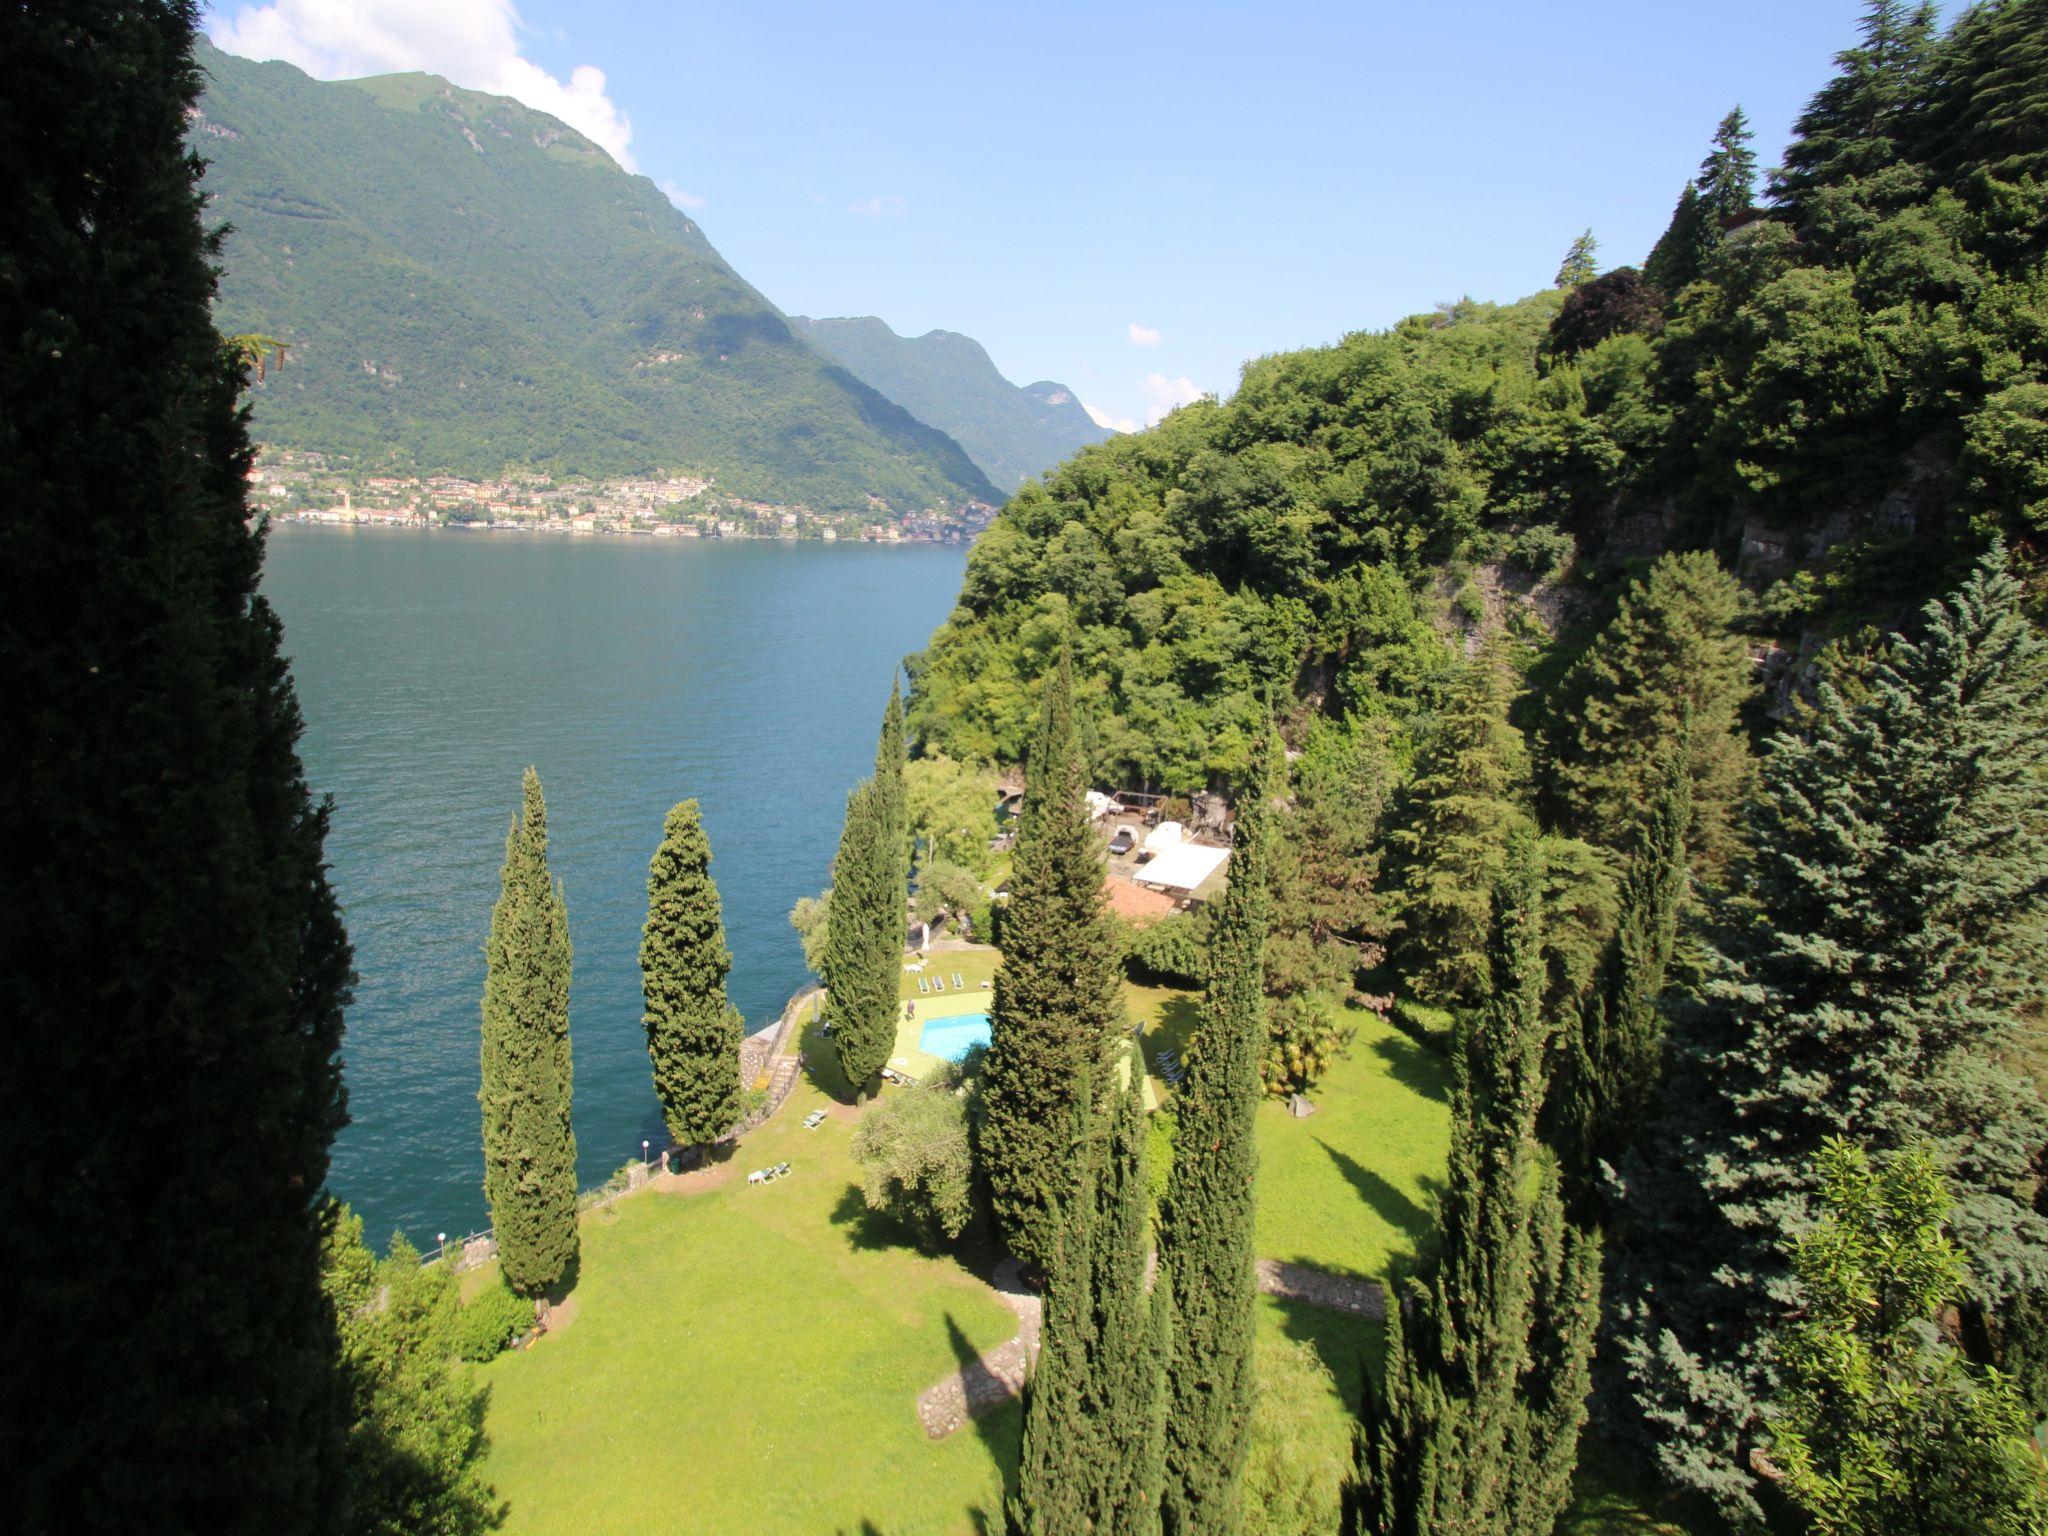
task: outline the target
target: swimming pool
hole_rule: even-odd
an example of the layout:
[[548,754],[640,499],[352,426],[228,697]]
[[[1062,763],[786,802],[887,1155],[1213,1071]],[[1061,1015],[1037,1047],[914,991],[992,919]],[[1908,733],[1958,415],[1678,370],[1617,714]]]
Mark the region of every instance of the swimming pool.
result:
[[990,1018],[985,1012],[930,1019],[923,1024],[919,1038],[919,1048],[932,1055],[957,1063],[976,1045],[987,1046],[991,1038]]

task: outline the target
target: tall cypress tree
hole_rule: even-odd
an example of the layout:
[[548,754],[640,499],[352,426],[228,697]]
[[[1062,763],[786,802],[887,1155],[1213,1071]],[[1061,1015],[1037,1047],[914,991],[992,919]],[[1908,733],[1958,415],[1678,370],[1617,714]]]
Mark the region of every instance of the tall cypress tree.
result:
[[872,778],[861,782],[850,795],[834,867],[823,970],[831,1011],[835,1046],[845,1076],[856,1093],[864,1093],[886,1063],[895,1037],[903,910],[902,890],[896,879],[897,855],[890,838],[885,799]]
[[1547,1038],[1537,850],[1527,833],[1513,838],[1497,899],[1490,958],[1495,985],[1483,1012],[1460,1014],[1454,1048],[1452,1143],[1438,1218],[1440,1250],[1421,1280],[1398,1289],[1388,1310],[1384,1384],[1368,1385],[1347,1529],[1363,1536],[1547,1536],[1569,1496],[1598,1311],[1598,1244],[1565,1223],[1555,1171],[1541,1155],[1534,1130],[1542,1098]]
[[1807,727],[1773,741],[1751,819],[1755,860],[1714,921],[1715,975],[1701,1004],[1673,1018],[1673,1074],[1658,1139],[1627,1180],[1618,1334],[1633,1393],[1667,1475],[1745,1513],[1756,1508],[1745,1448],[1761,1428],[1770,1384],[1765,1338],[1797,1299],[1780,1240],[1814,1219],[1818,1152],[1829,1136],[1848,1136],[1880,1153],[1927,1140],[1958,1196],[1951,1227],[1970,1256],[1978,1299],[1995,1306],[2039,1283],[2048,1266],[2048,1229],[2023,1197],[2048,1118],[2031,1084],[2005,1064],[2015,1033],[2048,1002],[2043,912],[2048,909],[2048,647],[2021,614],[2019,588],[1994,555],[1877,661],[1853,707],[1823,680]]
[[569,1005],[572,958],[565,902],[548,866],[546,813],[538,775],[530,766],[523,777],[523,808],[508,834],[500,885],[486,946],[487,968],[482,1007],[482,1106],[485,1183],[504,1279],[515,1293],[532,1298],[550,1293],[568,1276],[578,1256],[576,1153],[572,1122]]
[[1089,1080],[1083,1077],[1066,1112],[1065,1138],[1071,1147],[1064,1198],[1055,1203],[1059,1217],[1050,1238],[1044,1291],[1040,1350],[1025,1391],[1017,1489],[1006,1510],[1011,1536],[1091,1536],[1089,1484],[1107,1453],[1104,1435],[1115,1428],[1090,1417],[1091,1360],[1096,1344],[1091,1278],[1099,1149],[1093,1121]]
[[1012,1253],[1027,1263],[1044,1266],[1050,1260],[1071,1170],[1070,1111],[1082,1079],[1090,1079],[1096,1104],[1106,1103],[1105,1083],[1112,1045],[1122,1036],[1121,954],[1103,899],[1104,855],[1086,806],[1087,777],[1073,714],[1071,660],[1063,650],[1045,683],[1041,720],[1027,767],[1027,786],[1012,867],[1010,900],[1003,923],[1004,953],[991,1012],[991,1045],[982,1080],[985,1112],[981,1143],[995,1214]]
[[878,740],[874,779],[887,836],[886,846],[895,852],[895,887],[900,907],[907,893],[911,856],[908,792],[905,774],[906,751],[905,718],[899,683],[892,679],[892,688]]
[[1160,1213],[1159,1246],[1175,1319],[1166,1373],[1167,1421],[1164,1497],[1165,1529],[1175,1536],[1227,1536],[1241,1528],[1244,1467],[1254,1398],[1256,1149],[1254,1115],[1262,1095],[1261,1062],[1265,1044],[1264,950],[1268,932],[1269,793],[1273,754],[1270,733],[1239,796],[1236,842],[1211,941],[1208,982],[1199,1022],[1186,1051],[1185,1076],[1177,1094],[1176,1148]]
[[8,1040],[0,1080],[0,1226],[8,1245],[6,1305],[0,1308],[0,1416],[8,1469],[0,1485],[0,1525],[12,1531],[299,1532],[329,1528],[338,1516],[342,1410],[332,1319],[320,1290],[318,1198],[345,1109],[337,1055],[351,979],[349,946],[323,864],[326,812],[310,797],[296,753],[300,721],[275,615],[258,591],[264,539],[245,496],[251,451],[238,401],[245,377],[211,323],[217,241],[203,232],[198,172],[183,138],[201,83],[190,59],[196,7],[159,0],[108,6],[16,5],[0,17],[0,505],[0,962]]
[[726,982],[732,962],[724,934],[719,893],[709,870],[711,851],[696,800],[684,800],[670,810],[648,875],[648,911],[640,954],[646,1028],[656,1090],[671,1138],[682,1145],[704,1145],[730,1131],[740,1110],[739,1052],[743,1031],[740,1015],[727,999]]

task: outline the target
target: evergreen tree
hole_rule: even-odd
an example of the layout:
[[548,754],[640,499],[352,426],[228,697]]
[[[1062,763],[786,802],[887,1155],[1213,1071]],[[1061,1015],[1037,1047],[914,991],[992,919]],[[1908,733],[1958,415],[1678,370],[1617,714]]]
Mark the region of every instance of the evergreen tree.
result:
[[900,904],[907,896],[911,857],[911,832],[906,767],[905,715],[898,682],[892,679],[892,688],[878,740],[874,779],[887,836],[886,847],[895,850],[899,868],[895,884]]
[[2003,1064],[2017,1027],[2048,1002],[2042,915],[2048,904],[2048,648],[2021,614],[2019,588],[1994,555],[1874,664],[1853,707],[1823,680],[1808,729],[1773,741],[1753,822],[1754,863],[1715,919],[1716,970],[1702,1007],[1677,1015],[1663,1130],[1627,1179],[1628,1247],[1617,1330],[1633,1392],[1668,1476],[1746,1512],[1756,1507],[1743,1447],[1759,1432],[1770,1386],[1764,1341],[1797,1297],[1778,1242],[1812,1223],[1819,1151],[1829,1136],[1850,1136],[1882,1153],[1927,1140],[1959,1197],[1951,1226],[1971,1258],[1979,1298],[1993,1307],[2039,1283],[2048,1266],[2048,1229],[2021,1197],[2048,1118],[2030,1083]]
[[347,1445],[348,1487],[346,1530],[350,1536],[469,1536],[498,1528],[502,1514],[483,1475],[485,1391],[456,1360],[461,1304],[456,1278],[445,1264],[426,1266],[403,1236],[394,1236],[385,1260],[377,1262],[362,1241],[362,1222],[344,1207],[337,1209],[326,1242],[322,1279],[341,1334],[341,1357],[352,1409]]
[[1554,286],[1561,289],[1576,289],[1598,275],[1596,259],[1598,244],[1589,228],[1573,241],[1554,280]]
[[1691,822],[1683,831],[1696,866],[1706,876],[1718,875],[1736,851],[1735,812],[1755,773],[1740,715],[1754,685],[1747,646],[1734,627],[1741,601],[1739,586],[1708,551],[1661,556],[1645,578],[1630,585],[1615,617],[1566,678],[1562,689],[1565,705],[1547,743],[1552,791],[1563,821],[1581,837],[1618,849],[1632,848],[1641,837],[1644,816],[1658,800],[1667,762],[1682,751],[1690,771]]
[[530,766],[523,777],[523,809],[508,834],[500,885],[486,946],[487,968],[482,1007],[482,1105],[486,1187],[504,1280],[515,1293],[529,1298],[550,1294],[569,1276],[578,1256],[576,1154],[572,1121],[569,1004],[572,958],[565,903],[548,865],[546,813],[538,775]]
[[296,752],[301,723],[275,615],[259,590],[264,537],[245,495],[251,451],[238,399],[246,379],[211,323],[218,240],[203,233],[198,168],[183,139],[202,83],[191,61],[195,6],[159,0],[110,6],[12,5],[0,19],[0,474],[0,847],[0,962],[8,1040],[0,1084],[0,1228],[8,1238],[7,1299],[0,1311],[0,1408],[8,1454],[0,1524],[11,1531],[308,1532],[337,1523],[344,1415],[332,1319],[320,1292],[318,1200],[345,1105],[336,1055],[351,981],[351,953],[322,860],[327,813],[309,795]]
[[1243,1478],[1255,1391],[1254,1236],[1257,1159],[1254,1116],[1262,1093],[1260,1069],[1265,1043],[1264,954],[1269,924],[1268,878],[1273,750],[1270,731],[1239,794],[1235,847],[1211,939],[1209,977],[1198,1022],[1185,1053],[1185,1075],[1176,1095],[1176,1146],[1159,1215],[1161,1273],[1170,1284],[1173,1329],[1166,1369],[1165,1529],[1173,1536],[1230,1536],[1241,1524]]
[[1098,1536],[1159,1536],[1165,1449],[1164,1323],[1168,1302],[1148,1297],[1146,1275],[1152,1244],[1151,1182],[1147,1171],[1143,1066],[1134,1054],[1125,1088],[1116,1095],[1103,1172],[1095,1192],[1092,1293],[1096,1352],[1089,1416],[1104,1437],[1100,1466],[1094,1469],[1093,1531]]
[[1438,1207],[1439,1251],[1420,1280],[1400,1289],[1388,1309],[1384,1385],[1368,1384],[1347,1530],[1362,1536],[1547,1536],[1567,1500],[1583,1421],[1598,1297],[1598,1244],[1566,1223],[1555,1172],[1541,1155],[1535,1133],[1547,1048],[1538,859],[1532,837],[1520,832],[1507,853],[1489,951],[1494,987],[1482,1012],[1460,1014],[1454,1044],[1452,1140],[1444,1194]]
[[822,971],[832,1013],[832,1036],[844,1074],[855,1093],[864,1093],[886,1062],[894,1043],[898,1006],[898,978],[902,950],[903,894],[896,878],[896,847],[890,839],[885,798],[874,779],[864,780],[850,795],[834,868]]
[[1661,1075],[1664,1031],[1660,1006],[1677,939],[1679,913],[1688,889],[1685,830],[1690,817],[1690,779],[1683,750],[1670,758],[1664,783],[1643,826],[1623,883],[1620,914],[1595,987],[1586,998],[1571,1037],[1560,1099],[1558,1140],[1579,1199],[1593,1205],[1604,1176],[1602,1165],[1616,1166],[1652,1112]]
[[1675,207],[1671,220],[1643,263],[1643,278],[1660,293],[1675,298],[1681,290],[1701,276],[1708,254],[1719,244],[1720,232],[1713,211],[1694,182],[1688,181]]
[[1701,164],[1697,190],[1707,212],[1715,220],[1735,219],[1753,210],[1757,167],[1756,155],[1749,145],[1752,138],[1744,112],[1738,104],[1717,126],[1712,149]]
[[1528,819],[1514,801],[1527,771],[1521,735],[1508,721],[1509,673],[1505,658],[1491,647],[1460,673],[1418,762],[1403,824],[1390,835],[1399,863],[1393,881],[1401,934],[1399,952],[1408,984],[1423,998],[1447,1004],[1473,1005],[1487,986],[1486,949],[1491,922],[1491,901],[1509,833]]
[[1771,198],[1798,218],[1820,190],[1866,180],[1889,170],[1901,159],[1901,139],[1915,136],[1914,119],[1938,32],[1932,4],[1909,5],[1900,0],[1866,0],[1860,46],[1835,55],[1836,75],[1809,103],[1797,121],[1781,168],[1771,173]]
[[1102,1089],[1112,1046],[1122,1038],[1121,947],[1103,900],[1103,849],[1088,815],[1086,770],[1074,721],[1071,660],[1063,650],[1045,684],[1040,726],[1027,766],[1027,784],[1013,860],[1010,897],[1003,921],[1004,951],[991,1012],[991,1044],[984,1075],[985,1118],[980,1143],[997,1220],[1011,1252],[1028,1264],[1047,1265],[1072,1169],[1068,1112],[1083,1079]]
[[643,1017],[656,1090],[670,1136],[680,1145],[706,1145],[727,1133],[739,1116],[739,1049],[744,1031],[739,1013],[728,1000],[726,982],[732,960],[724,935],[719,893],[709,870],[712,855],[695,800],[684,800],[670,810],[648,876],[648,912],[640,954],[645,1009]]

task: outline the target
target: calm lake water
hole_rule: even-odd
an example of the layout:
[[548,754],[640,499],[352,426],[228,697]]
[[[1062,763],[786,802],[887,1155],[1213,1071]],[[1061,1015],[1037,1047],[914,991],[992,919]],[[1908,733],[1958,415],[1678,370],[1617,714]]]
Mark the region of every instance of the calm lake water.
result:
[[477,1093],[482,949],[523,768],[537,766],[548,799],[552,868],[565,887],[575,956],[571,1006],[581,1182],[595,1185],[661,1132],[642,1032],[637,962],[647,869],[667,808],[687,796],[702,802],[734,962],[730,993],[753,1029],[771,1020],[807,975],[786,911],[824,883],[848,789],[868,771],[893,665],[922,646],[953,605],[965,562],[959,548],[633,540],[286,527],[271,536],[265,588],[282,617],[307,728],[301,749],[313,786],[336,800],[328,851],[361,973],[344,1048],[352,1121],[336,1145],[330,1187],[359,1210],[374,1241],[399,1228],[422,1244],[484,1226]]

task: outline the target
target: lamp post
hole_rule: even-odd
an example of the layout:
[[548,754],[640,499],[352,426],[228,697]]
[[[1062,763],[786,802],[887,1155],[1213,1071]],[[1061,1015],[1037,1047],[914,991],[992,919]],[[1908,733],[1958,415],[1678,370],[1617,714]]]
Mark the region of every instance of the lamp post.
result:
[[642,1143],[643,1155],[643,1166],[649,1161],[650,1140],[644,1138]]

